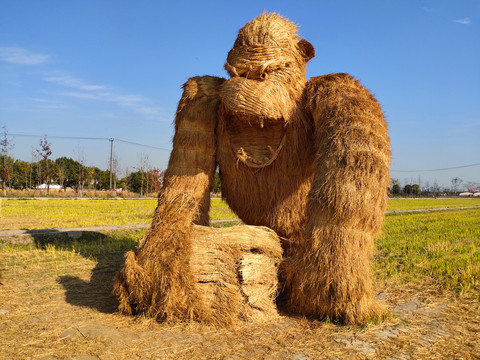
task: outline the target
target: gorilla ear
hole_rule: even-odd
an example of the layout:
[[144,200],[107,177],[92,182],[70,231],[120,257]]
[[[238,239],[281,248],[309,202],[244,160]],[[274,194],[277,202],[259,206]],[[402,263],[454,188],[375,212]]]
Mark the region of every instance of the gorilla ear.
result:
[[307,41],[308,40],[303,39],[298,42],[298,46],[299,48],[301,53],[305,60],[305,62],[307,62],[315,56],[315,50],[312,44]]

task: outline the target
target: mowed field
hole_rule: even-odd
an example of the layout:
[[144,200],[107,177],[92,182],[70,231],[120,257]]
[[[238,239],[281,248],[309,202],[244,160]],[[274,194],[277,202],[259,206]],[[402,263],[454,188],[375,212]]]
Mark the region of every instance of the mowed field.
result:
[[[363,327],[349,326],[282,314],[280,319],[261,324],[242,324],[230,329],[221,329],[195,324],[165,324],[141,317],[127,317],[116,312],[116,300],[111,294],[113,276],[122,264],[124,252],[134,248],[145,233],[146,229],[86,232],[73,234],[60,231],[56,234],[0,237],[0,270],[2,274],[0,289],[0,359],[316,359],[480,359],[480,199],[391,199],[389,205],[389,211],[447,208],[441,211],[399,212],[387,214],[383,232],[376,242],[376,252],[372,270],[377,297],[388,306],[389,314],[383,321]],[[142,224],[150,222],[157,200],[3,200],[1,207],[0,230],[59,228],[89,226]],[[234,215],[220,199],[212,199],[211,219],[236,219]]]

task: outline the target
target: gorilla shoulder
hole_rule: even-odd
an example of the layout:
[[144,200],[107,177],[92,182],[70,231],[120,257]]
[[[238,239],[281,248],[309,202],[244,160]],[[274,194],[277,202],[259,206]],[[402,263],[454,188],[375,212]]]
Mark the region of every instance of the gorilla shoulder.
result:
[[183,98],[186,100],[192,100],[197,98],[206,97],[214,97],[218,98],[219,92],[221,86],[226,79],[218,77],[210,76],[198,76],[196,77],[190,77],[187,81],[182,87],[184,91]]

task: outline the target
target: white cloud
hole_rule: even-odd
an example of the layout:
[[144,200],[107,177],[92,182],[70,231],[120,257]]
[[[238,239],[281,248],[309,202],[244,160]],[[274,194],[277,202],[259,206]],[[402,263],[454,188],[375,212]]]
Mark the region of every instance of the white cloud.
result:
[[73,91],[62,91],[61,95],[80,99],[102,101],[115,103],[119,106],[131,109],[142,114],[152,117],[156,117],[160,116],[161,110],[152,106],[150,100],[142,95],[134,94],[126,94],[120,93],[107,86],[94,84],[90,84],[81,79],[72,76],[68,74],[56,72],[58,73],[45,74],[44,80],[68,88],[75,90]]
[[31,100],[35,103],[36,103],[38,107],[37,106],[38,109],[51,110],[56,110],[67,109],[70,107],[69,106],[62,103],[59,103],[55,101],[50,99],[40,98],[32,98]]
[[36,65],[41,64],[49,60],[51,56],[45,54],[33,53],[25,49],[16,47],[0,47],[0,60],[3,61],[23,65]]
[[87,99],[96,100],[100,100],[102,99],[98,96],[94,94],[83,92],[76,92],[70,91],[68,92],[62,92],[61,95],[72,97],[80,99]]
[[137,110],[140,112],[146,115],[158,117],[161,116],[162,113],[160,108],[145,106],[147,107],[141,107]]
[[104,93],[99,93],[100,97],[101,95],[105,101],[109,101],[121,104],[130,104],[141,103],[147,101],[147,99],[140,95],[139,95],[117,94],[109,92],[102,92]]
[[63,74],[59,75],[53,76],[48,76],[44,78],[44,80],[62,85],[84,91],[93,91],[104,90],[108,89],[107,87],[100,85],[87,84],[82,80],[71,76],[67,74]]
[[469,17],[464,17],[466,18],[454,20],[454,22],[464,25],[468,25],[471,24],[471,21]]

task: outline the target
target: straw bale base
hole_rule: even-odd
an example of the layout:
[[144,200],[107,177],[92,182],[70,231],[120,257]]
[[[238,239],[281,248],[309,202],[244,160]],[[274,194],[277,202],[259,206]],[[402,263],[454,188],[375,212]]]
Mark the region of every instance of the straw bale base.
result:
[[[194,288],[194,310],[180,306],[166,317],[156,316],[165,320],[183,320],[188,319],[225,326],[230,325],[239,320],[248,321],[264,321],[278,316],[274,301],[277,294],[278,283],[277,270],[282,258],[282,250],[279,239],[275,232],[265,227],[242,225],[229,228],[216,228],[194,225],[191,236],[192,255],[189,261],[190,270],[195,279]],[[139,298],[139,293],[143,287],[131,282],[136,279],[149,277],[144,268],[136,262],[135,253],[131,251],[125,255],[126,261],[116,278],[114,292],[120,299],[120,311],[127,313],[135,313],[154,314],[149,307],[133,303],[132,298]],[[146,303],[156,307],[157,299],[152,299]],[[156,293],[150,289],[146,295]]]

